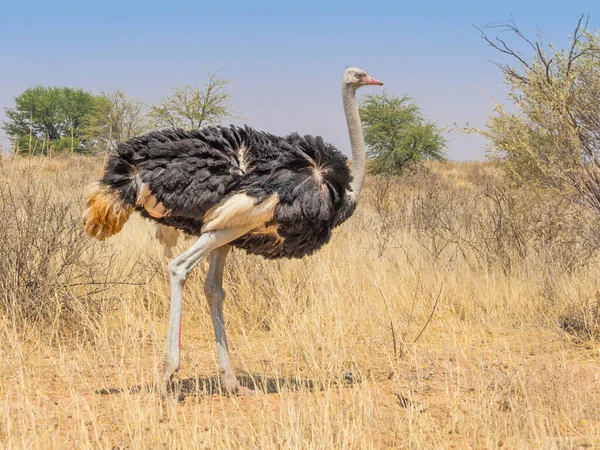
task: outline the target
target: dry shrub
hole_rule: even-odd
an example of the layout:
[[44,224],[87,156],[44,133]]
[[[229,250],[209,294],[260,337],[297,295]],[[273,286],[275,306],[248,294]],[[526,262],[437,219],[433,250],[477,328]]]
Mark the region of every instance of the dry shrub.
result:
[[537,265],[534,269],[569,272],[586,265],[595,254],[598,248],[594,235],[595,222],[585,210],[563,198],[544,191],[531,192],[511,187],[499,172],[494,172],[491,165],[466,165],[466,170],[458,170],[461,176],[457,178],[455,164],[450,164],[450,176],[441,165],[435,165],[437,170],[424,171],[415,176],[394,179],[372,178],[368,184],[364,198],[366,204],[375,214],[368,225],[379,238],[379,253],[384,248],[402,246],[398,238],[401,231],[408,231],[435,260],[447,255],[460,255],[480,269],[488,270],[498,268],[507,274],[516,269],[522,269],[529,263]]
[[[110,285],[120,282],[112,278],[110,271],[114,255],[85,236],[81,224],[81,195],[83,178],[92,176],[86,168],[90,164],[82,159],[69,159],[63,158],[39,165],[40,161],[17,158],[0,169],[0,214],[4,219],[0,224],[0,241],[2,245],[2,256],[0,260],[0,309],[17,323],[28,322],[51,322],[59,320],[76,328],[87,322],[87,316],[96,314],[110,306],[105,295]],[[69,169],[74,162],[81,171]]]

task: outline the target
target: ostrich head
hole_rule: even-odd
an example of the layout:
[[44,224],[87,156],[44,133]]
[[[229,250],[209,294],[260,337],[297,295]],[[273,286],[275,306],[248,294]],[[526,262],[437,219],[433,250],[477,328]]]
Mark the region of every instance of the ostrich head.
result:
[[383,85],[383,83],[373,78],[365,71],[359,68],[354,67],[350,67],[345,70],[343,77],[343,83],[357,89],[363,86],[372,85],[379,86]]

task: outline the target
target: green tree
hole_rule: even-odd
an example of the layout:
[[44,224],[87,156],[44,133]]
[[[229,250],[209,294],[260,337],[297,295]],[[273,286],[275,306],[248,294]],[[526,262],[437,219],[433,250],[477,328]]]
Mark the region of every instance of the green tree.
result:
[[226,89],[231,80],[218,77],[218,71],[213,73],[208,72],[208,79],[203,88],[193,85],[187,85],[182,88],[173,88],[171,96],[162,98],[158,104],[150,106],[150,115],[156,127],[168,127],[176,129],[182,128],[187,130],[198,129],[205,125],[218,123],[227,118],[238,117],[232,108],[232,98]]
[[89,114],[85,117],[83,131],[83,135],[92,151],[109,151],[114,149],[118,144],[150,130],[150,125],[145,104],[138,99],[126,96],[122,89],[110,92],[104,92],[95,98],[94,104]]
[[513,59],[513,64],[498,64],[510,89],[509,99],[514,109],[508,113],[502,105],[495,105],[495,115],[490,118],[483,130],[471,129],[489,138],[492,144],[490,156],[502,164],[508,174],[520,185],[549,188],[588,208],[600,217],[600,35],[587,30],[588,21],[581,16],[571,37],[571,42],[567,49],[559,49],[551,44],[528,39],[514,23],[493,25],[490,29],[502,31],[505,36],[514,36],[525,48],[518,50],[503,39],[488,37],[484,30],[479,29],[482,36],[491,47]]
[[446,139],[442,136],[440,128],[436,124],[425,119],[420,108],[411,98],[406,96],[399,98],[385,92],[380,94],[369,95],[360,104],[360,114],[363,124],[367,154],[370,159],[369,171],[374,174],[401,174],[408,166],[420,163],[424,160],[443,160],[445,156]]
[[[59,150],[68,148],[78,151],[82,149],[81,140],[82,125],[85,117],[90,111],[94,102],[93,94],[80,89],[37,86],[26,90],[15,98],[15,107],[5,107],[5,113],[8,120],[3,123],[2,127],[16,144],[18,151],[25,153],[48,153],[52,148]],[[70,146],[66,145],[70,138]]]

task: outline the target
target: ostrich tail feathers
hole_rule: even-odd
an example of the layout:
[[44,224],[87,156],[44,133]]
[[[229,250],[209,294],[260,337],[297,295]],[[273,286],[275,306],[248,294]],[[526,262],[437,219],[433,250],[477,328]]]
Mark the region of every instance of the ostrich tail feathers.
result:
[[121,230],[133,211],[133,207],[124,203],[117,192],[106,185],[99,183],[93,183],[87,187],[85,195],[86,210],[83,215],[84,230],[86,234],[99,240],[103,240],[117,233]]

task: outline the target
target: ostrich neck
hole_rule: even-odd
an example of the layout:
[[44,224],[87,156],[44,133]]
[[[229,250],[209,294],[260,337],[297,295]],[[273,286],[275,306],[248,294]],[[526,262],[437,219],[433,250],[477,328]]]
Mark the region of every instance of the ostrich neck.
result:
[[342,92],[343,104],[347,122],[352,152],[352,168],[353,180],[351,184],[352,192],[350,194],[354,201],[358,200],[362,187],[365,175],[365,148],[361,122],[358,107],[356,101],[356,89],[343,82]]

